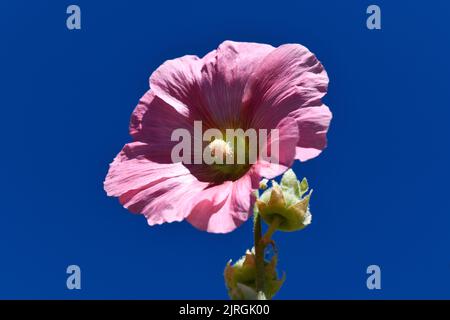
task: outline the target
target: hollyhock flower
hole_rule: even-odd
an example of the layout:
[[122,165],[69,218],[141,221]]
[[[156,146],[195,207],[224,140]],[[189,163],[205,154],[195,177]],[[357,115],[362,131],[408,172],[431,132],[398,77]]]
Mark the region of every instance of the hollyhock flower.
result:
[[[199,229],[217,233],[225,233],[231,231],[248,219],[255,200],[254,193],[262,177],[270,179],[281,174],[290,167],[295,159],[305,161],[318,155],[326,147],[326,134],[331,118],[331,112],[320,100],[327,92],[328,78],[323,66],[307,48],[297,44],[287,44],[276,48],[265,44],[226,41],[202,58],[195,56],[186,56],[164,62],[150,77],[150,89],[141,99],[131,116],[130,131],[133,141],[125,145],[111,164],[104,185],[107,195],[118,197],[123,206],[133,212],[143,214],[150,225],[186,220]],[[172,162],[171,152],[178,142],[171,139],[174,130],[181,128],[194,132],[194,121],[202,121],[204,129],[214,128],[224,131],[228,129],[278,129],[278,137],[267,145],[268,150],[275,141],[279,146],[278,163],[259,158],[255,163],[213,165]],[[232,154],[236,151],[227,142],[218,140],[204,146],[219,154]]]

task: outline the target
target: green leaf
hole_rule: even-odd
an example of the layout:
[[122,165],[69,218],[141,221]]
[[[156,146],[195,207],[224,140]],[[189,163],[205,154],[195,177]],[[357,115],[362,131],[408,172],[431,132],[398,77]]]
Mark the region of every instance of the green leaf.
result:
[[285,188],[296,188],[297,186],[297,178],[293,170],[292,169],[288,169],[283,175],[281,181],[281,186]]
[[299,182],[299,187],[298,185],[300,192],[300,196],[304,196],[302,195],[304,194],[308,191],[309,187],[308,183],[306,178],[303,178],[301,182]]

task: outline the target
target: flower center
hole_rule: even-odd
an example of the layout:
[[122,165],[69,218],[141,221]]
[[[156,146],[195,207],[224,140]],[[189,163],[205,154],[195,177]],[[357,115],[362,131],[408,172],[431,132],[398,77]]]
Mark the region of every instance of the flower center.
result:
[[234,137],[229,139],[225,139],[216,138],[208,144],[205,151],[210,157],[208,164],[210,165],[213,170],[225,179],[235,180],[241,176],[249,169],[250,165],[248,159],[248,147],[244,138]]
[[207,147],[207,151],[211,156],[214,164],[225,164],[227,160],[227,157],[231,159],[234,158],[234,152],[231,143],[223,140],[221,139],[216,139],[209,143]]

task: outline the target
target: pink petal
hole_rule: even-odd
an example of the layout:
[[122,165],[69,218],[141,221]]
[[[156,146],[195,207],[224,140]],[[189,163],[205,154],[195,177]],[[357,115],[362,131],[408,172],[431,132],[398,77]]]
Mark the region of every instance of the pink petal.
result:
[[203,63],[201,59],[196,56],[188,56],[190,55],[164,62],[150,77],[150,87],[155,94],[167,103],[174,107],[178,112],[187,116],[193,111],[188,108],[194,108],[202,102],[198,85],[198,81]]
[[271,46],[263,44],[224,41],[217,50],[211,52],[201,59],[195,56],[186,56],[176,59],[167,61],[150,76],[150,85],[155,94],[182,114],[188,115],[192,118],[201,119],[204,123],[205,127],[214,128],[234,127],[242,122],[240,115],[244,90],[249,77],[267,54],[275,49]]
[[332,118],[332,114],[327,106],[321,104],[320,106],[303,108],[297,110],[291,113],[290,116],[296,119],[298,126],[300,138],[297,145],[296,158],[302,161],[305,161],[318,156],[327,144],[327,139],[326,135]]
[[130,133],[135,140],[144,142],[148,144],[152,147],[152,152],[146,155],[155,161],[162,163],[172,163],[171,154],[173,148],[179,141],[171,141],[171,135],[176,128],[185,129],[193,135],[193,124],[194,120],[180,113],[173,107],[158,97],[150,90],[140,99],[140,100],[131,117],[130,124]]
[[[294,118],[286,117],[278,124],[277,128],[279,137],[272,142],[278,141],[279,147],[279,152],[278,163],[266,161],[260,158],[257,163],[255,163],[254,167],[258,174],[269,179],[273,178],[281,174],[292,166],[296,153],[296,147],[299,137],[298,125]],[[271,144],[272,140],[269,136],[267,145],[268,151],[268,156],[272,155]]]
[[200,82],[202,77],[201,72],[203,65],[203,60],[195,56],[184,56],[182,57],[164,62],[150,77],[150,86],[152,91],[160,98],[172,106],[180,113],[192,119],[201,120],[206,128],[213,128],[217,127],[205,104],[204,94],[201,89]]
[[239,179],[233,182],[233,186],[231,198],[231,205],[232,209],[231,211],[235,218],[237,218],[242,221],[246,221],[249,216],[250,210],[253,206],[255,199],[254,191],[259,188],[259,183],[260,177],[252,167],[249,172]]
[[169,164],[162,164],[149,160],[147,155],[152,153],[153,149],[147,144],[139,142],[134,142],[126,145],[112,163],[104,183],[104,188],[109,196],[117,196],[122,204],[132,212],[145,214],[150,224],[182,220],[190,211],[190,205],[194,196],[209,184],[198,181],[181,163]]
[[154,150],[147,144],[140,142],[134,142],[126,145],[110,165],[110,167],[104,183],[105,190],[109,196],[114,196],[118,197],[123,195],[131,190],[139,189],[155,181],[162,179],[190,174],[189,170],[184,167],[181,163],[174,163],[164,164],[155,162],[149,159],[148,155],[153,153]]
[[209,54],[203,58],[204,64],[200,85],[204,98],[205,106],[209,114],[213,117],[215,122],[220,127],[234,128],[242,122],[241,112],[243,95],[245,87],[250,76],[260,64],[264,57],[274,50],[272,46],[264,44],[240,42],[224,41],[214,53]]
[[316,105],[327,91],[328,79],[326,72],[321,64],[314,55],[306,48],[297,44],[287,44],[279,47],[266,56],[259,67],[252,76],[246,88],[245,101],[247,112],[252,119],[252,124],[257,127],[273,127],[284,117],[294,110],[312,105]]
[[253,172],[242,177],[236,181],[226,181],[221,184],[209,187],[201,192],[195,199],[195,204],[192,209],[191,213],[187,218],[188,222],[199,229],[214,233],[226,233],[232,231],[248,219],[252,212],[252,208],[255,198],[253,191],[258,187],[256,181],[260,181],[255,172]]
[[230,181],[225,181],[224,183],[210,187],[201,192],[196,199],[196,203],[187,219],[187,221],[200,230],[216,233],[224,233],[232,231],[238,226],[237,219],[234,219],[229,210],[231,201],[231,194],[233,183]]
[[123,206],[133,212],[142,213],[147,218],[149,225],[160,224],[166,222],[182,221],[186,216],[190,214],[194,199],[207,185],[207,183],[199,182],[193,175],[185,175],[161,180],[131,197]]

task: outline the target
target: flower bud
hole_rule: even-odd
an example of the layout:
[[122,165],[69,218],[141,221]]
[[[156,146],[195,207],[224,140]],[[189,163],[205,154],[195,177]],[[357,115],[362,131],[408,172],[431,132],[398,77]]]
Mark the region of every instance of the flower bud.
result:
[[265,179],[265,178],[261,180],[259,184],[259,189],[263,190],[267,189],[268,185],[268,179]]
[[[257,300],[262,294],[256,291],[256,264],[254,252],[248,250],[245,255],[235,263],[231,265],[231,259],[227,264],[224,273],[225,282],[227,287],[230,298],[236,300]],[[276,271],[277,257],[273,256],[271,262],[265,261],[265,289],[263,295],[266,299],[271,299],[276,292],[281,288],[284,278],[279,279]]]
[[272,187],[266,190],[256,201],[256,205],[260,214],[264,221],[270,225],[276,221],[278,230],[285,231],[293,231],[302,229],[306,226],[311,223],[311,215],[309,209],[309,202],[312,191],[304,197],[303,196],[308,190],[308,184],[306,178],[300,182],[293,171],[290,169],[282,176],[281,185],[272,180]]

